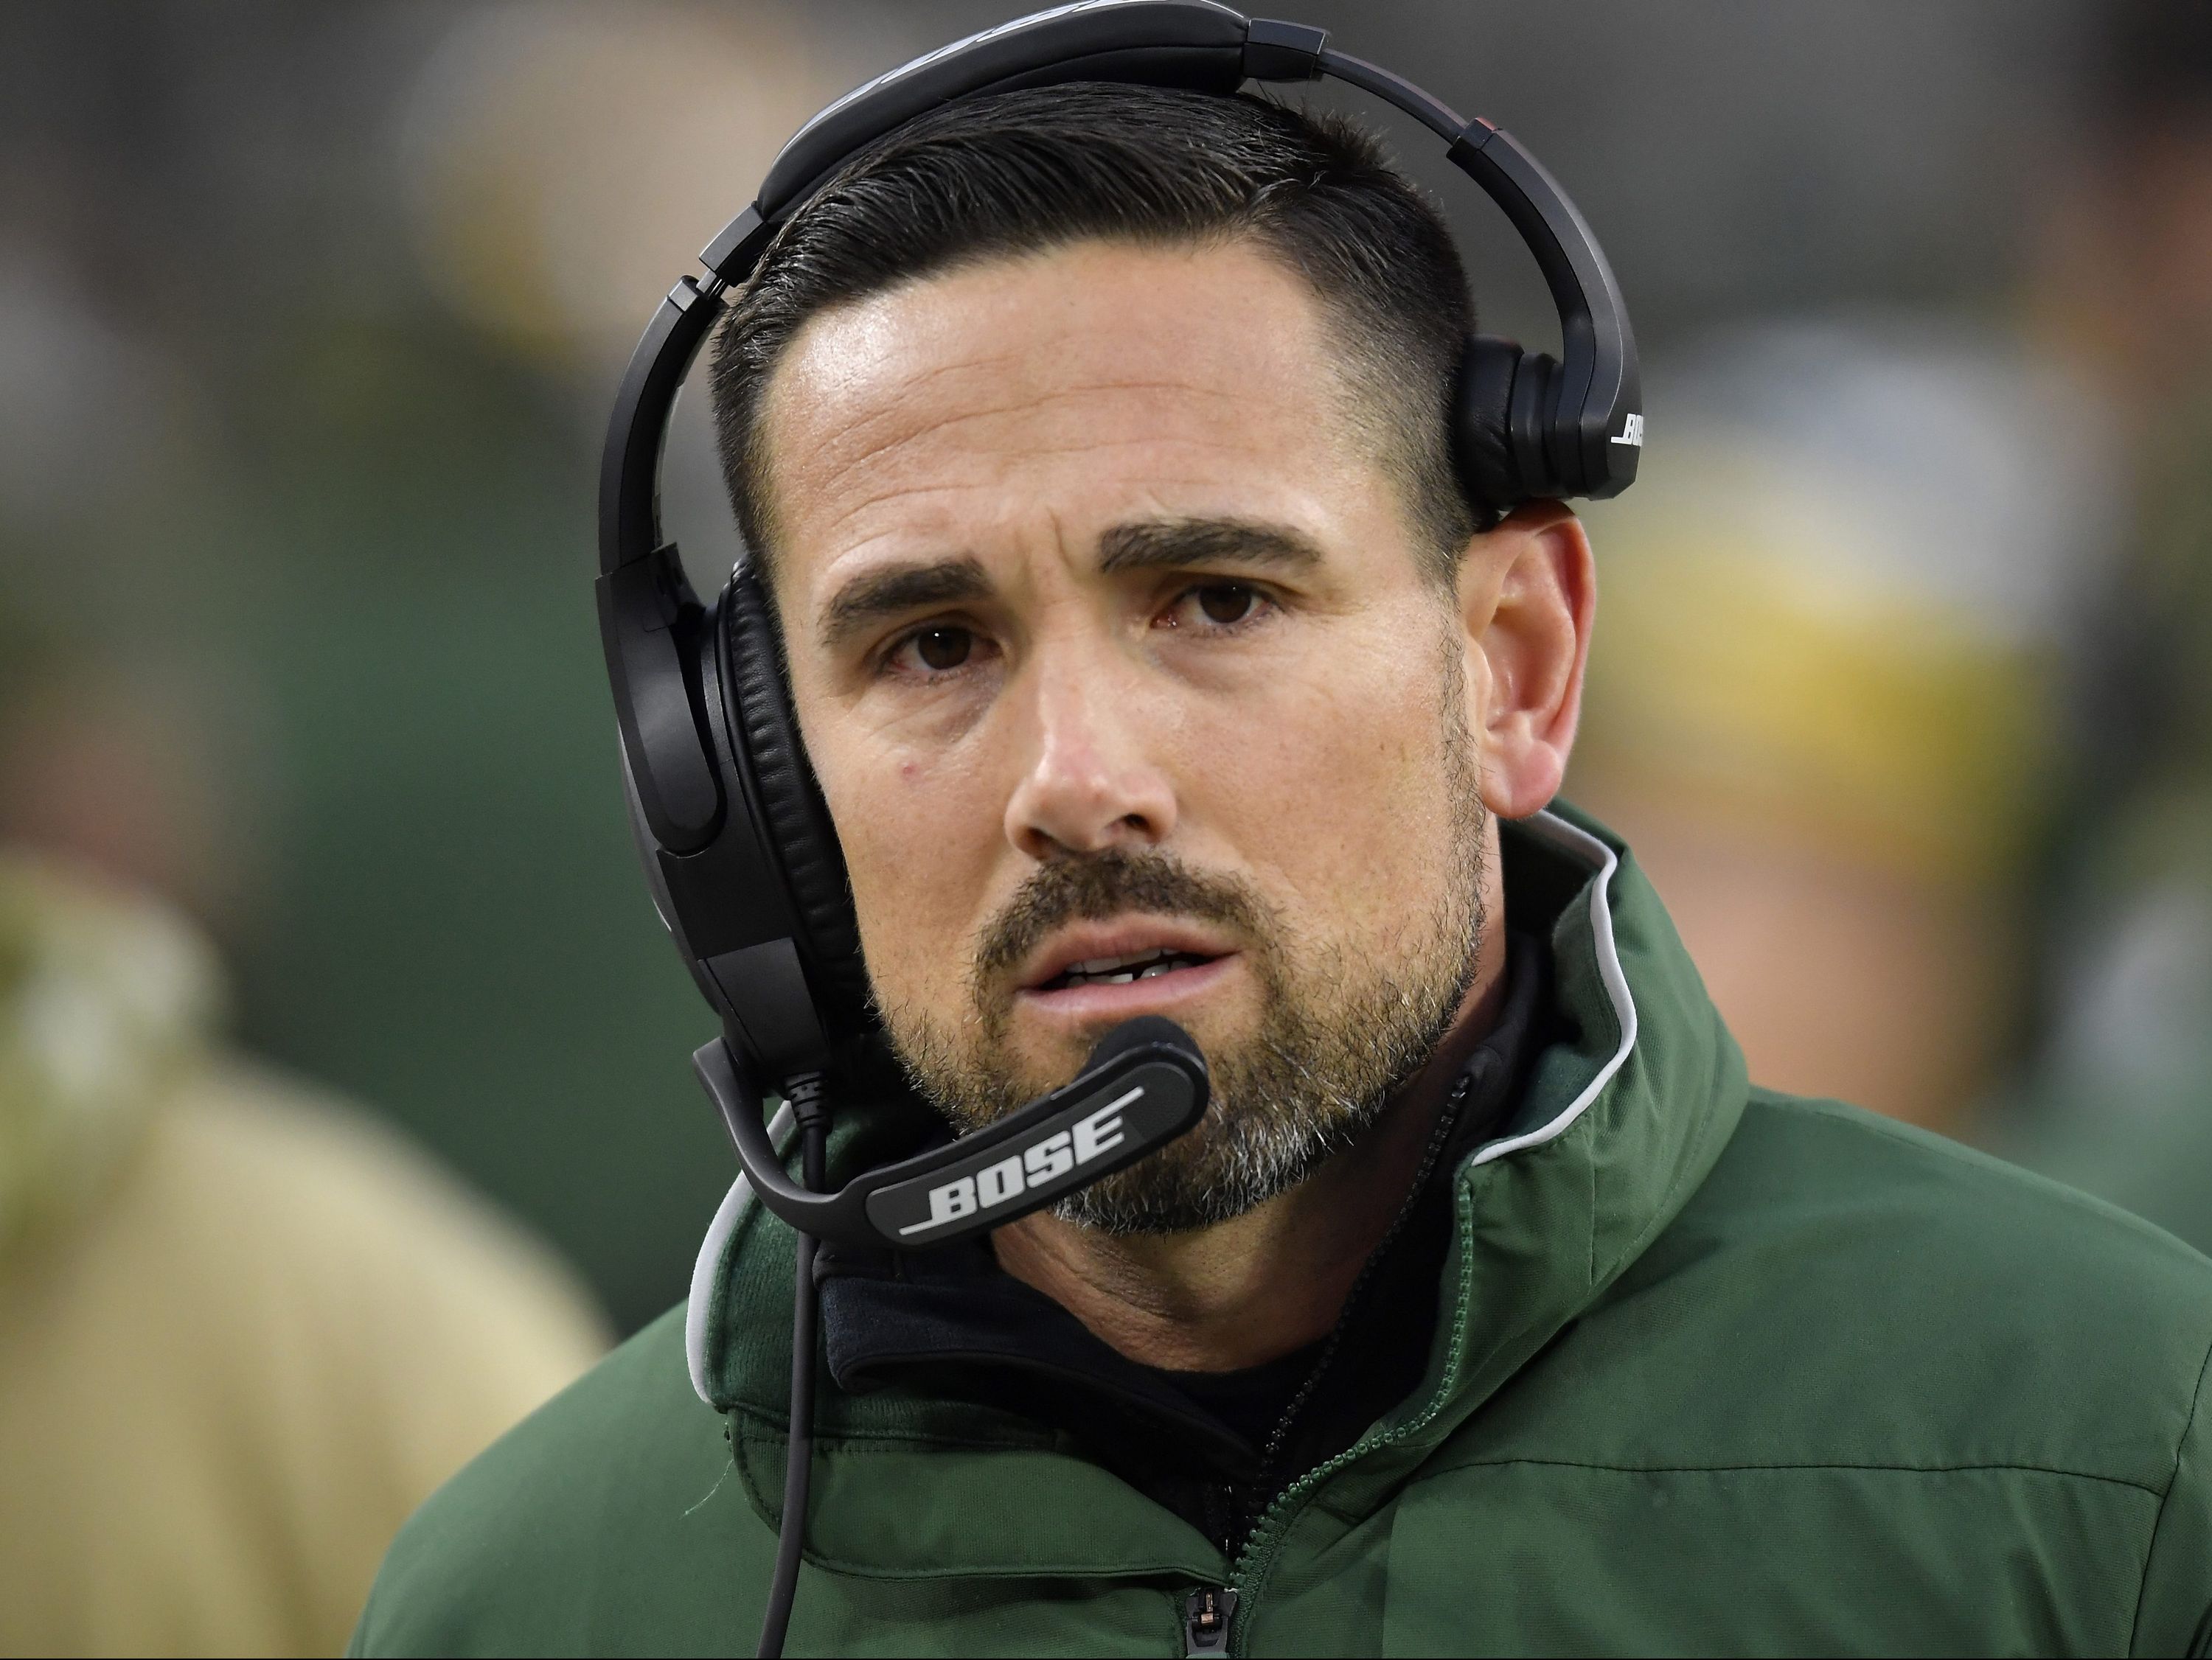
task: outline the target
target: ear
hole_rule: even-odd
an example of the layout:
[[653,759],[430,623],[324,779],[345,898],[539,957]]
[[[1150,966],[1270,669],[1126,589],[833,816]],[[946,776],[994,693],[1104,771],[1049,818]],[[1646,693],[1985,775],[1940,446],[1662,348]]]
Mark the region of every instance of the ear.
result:
[[1544,501],[1523,506],[1471,542],[1460,566],[1457,598],[1466,633],[1468,719],[1480,751],[1484,804],[1499,817],[1516,820],[1542,809],[1560,788],[1577,729],[1596,594],[1593,555],[1582,523],[1563,505]]

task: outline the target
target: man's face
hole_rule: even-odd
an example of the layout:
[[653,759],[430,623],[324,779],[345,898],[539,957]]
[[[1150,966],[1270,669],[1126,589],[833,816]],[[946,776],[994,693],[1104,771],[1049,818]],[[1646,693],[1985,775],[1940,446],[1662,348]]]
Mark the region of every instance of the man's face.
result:
[[799,718],[846,853],[868,968],[889,1032],[914,1075],[955,1121],[971,1127],[1068,1080],[1099,1036],[1135,1014],[1163,1014],[1189,1030],[1213,1063],[1216,1104],[1201,1130],[1071,1203],[1077,1219],[1134,1231],[1200,1227],[1270,1197],[1348,1141],[1431,1049],[1468,992],[1475,957],[1487,825],[1477,797],[1480,673],[1454,595],[1429,574],[1401,491],[1332,367],[1339,349],[1310,290],[1256,251],[1084,245],[934,276],[811,319],[778,368],[765,408],[777,596]]

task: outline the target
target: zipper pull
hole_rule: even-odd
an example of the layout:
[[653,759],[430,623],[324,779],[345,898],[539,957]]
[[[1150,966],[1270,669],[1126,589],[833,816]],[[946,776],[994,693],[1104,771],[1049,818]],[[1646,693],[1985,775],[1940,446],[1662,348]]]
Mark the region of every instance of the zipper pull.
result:
[[1238,1594],[1234,1588],[1206,1586],[1191,1592],[1186,1600],[1186,1659],[1227,1654],[1231,1622],[1237,1604]]

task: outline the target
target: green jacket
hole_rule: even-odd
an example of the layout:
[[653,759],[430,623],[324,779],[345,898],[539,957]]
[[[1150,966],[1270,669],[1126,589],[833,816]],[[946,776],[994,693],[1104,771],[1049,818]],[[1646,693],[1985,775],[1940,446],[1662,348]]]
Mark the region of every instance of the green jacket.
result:
[[[827,1387],[790,1654],[1180,1654],[1193,1590],[1233,1586],[1232,1651],[1256,1655],[1633,1652],[2204,1653],[2212,1648],[2212,1438],[2196,1409],[2212,1338],[2212,1263],[2142,1222],[1943,1141],[1850,1108],[1749,1089],[1741,1060],[1652,890],[1619,845],[1562,813],[1508,827],[1508,907],[1517,930],[1549,922],[1561,1036],[1538,1057],[1510,1133],[1479,1148],[1456,1172],[1457,1235],[1439,1287],[1442,1313],[1426,1379],[1351,1450],[1285,1491],[1237,1560],[1031,1422],[981,1405],[897,1390],[851,1397]],[[696,1367],[734,1435],[687,1379],[682,1313],[664,1318],[489,1451],[420,1511],[393,1546],[355,1639],[357,1654],[747,1652],[756,1638],[774,1550],[784,1445],[791,1235],[754,1214],[705,1276]]]

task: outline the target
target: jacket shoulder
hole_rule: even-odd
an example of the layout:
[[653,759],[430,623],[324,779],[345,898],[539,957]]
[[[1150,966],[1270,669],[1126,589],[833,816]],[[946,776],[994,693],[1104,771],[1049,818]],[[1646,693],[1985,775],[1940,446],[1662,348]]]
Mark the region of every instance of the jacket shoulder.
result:
[[2194,1333],[2169,1355],[2155,1342],[2127,1344],[2120,1353],[2185,1362],[2193,1380],[2212,1336],[2212,1261],[2165,1231],[2113,1205],[1939,1135],[1850,1105],[1753,1090],[1740,1128],[1686,1217],[1692,1230],[1713,1224],[1725,1235],[1777,1241],[1841,1226],[1852,1249],[1844,1259],[1870,1271],[1920,1252],[1916,1271],[1888,1294],[1973,1317],[1983,1329],[2002,1317],[2078,1326],[2083,1337],[2107,1336],[2094,1311],[2107,1309],[2154,1323],[2142,1338],[2176,1337],[2176,1325],[2195,1322]]
[[1699,1460],[1772,1459],[1921,1469],[2016,1468],[2123,1482],[2160,1496],[2169,1488],[2212,1342],[2212,1263],[2169,1235],[2114,1208],[1936,1136],[1845,1106],[1754,1091],[1730,1145],[1685,1209],[1594,1308],[1581,1333],[1617,1353],[1647,1387],[1682,1391],[1681,1409],[1636,1415],[1708,1445],[1667,1450]]
[[353,1640],[356,1655],[722,1652],[759,1617],[747,1589],[763,1578],[774,1553],[774,1535],[755,1513],[733,1469],[719,1415],[692,1392],[684,1366],[681,1306],[642,1330],[466,1466],[416,1512],[390,1548]]

